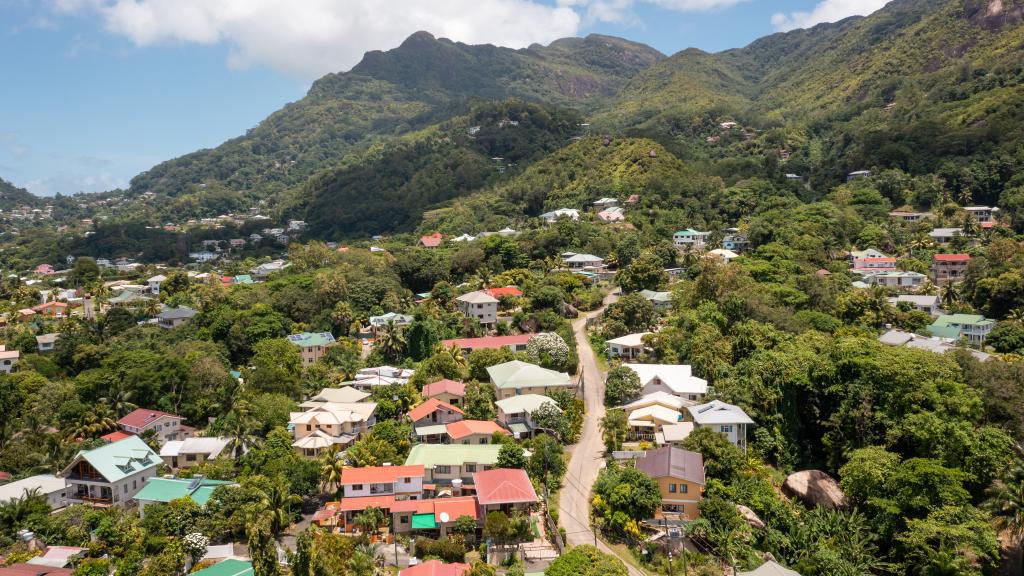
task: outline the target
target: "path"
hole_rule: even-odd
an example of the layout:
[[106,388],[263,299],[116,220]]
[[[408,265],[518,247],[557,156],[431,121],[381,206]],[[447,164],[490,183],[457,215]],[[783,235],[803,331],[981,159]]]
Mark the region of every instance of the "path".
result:
[[[604,372],[600,370],[586,332],[587,319],[599,315],[605,307],[618,299],[618,292],[613,292],[606,297],[602,307],[581,317],[572,323],[584,382],[584,400],[587,412],[579,442],[571,448],[571,456],[559,498],[559,523],[565,529],[567,545],[594,544],[595,536],[589,522],[591,490],[599,471],[604,465],[604,444],[598,424],[605,414],[604,399]],[[642,572],[624,560],[630,576],[647,576]],[[598,541],[598,548],[604,552],[615,555],[603,542]]]

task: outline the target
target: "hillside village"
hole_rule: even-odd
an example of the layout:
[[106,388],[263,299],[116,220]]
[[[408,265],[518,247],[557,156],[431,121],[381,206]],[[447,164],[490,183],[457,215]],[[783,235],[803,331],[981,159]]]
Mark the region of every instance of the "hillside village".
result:
[[664,55],[638,43],[597,35],[518,50],[461,44],[420,31],[391,51],[368,53],[357,67],[316,80],[307,94],[236,139],[153,166],[120,191],[39,198],[0,180],[0,576],[727,576],[1020,575],[1024,559],[1024,161],[1020,94],[1024,7],[1019,1],[895,0],[873,15],[770,36],[741,49]]

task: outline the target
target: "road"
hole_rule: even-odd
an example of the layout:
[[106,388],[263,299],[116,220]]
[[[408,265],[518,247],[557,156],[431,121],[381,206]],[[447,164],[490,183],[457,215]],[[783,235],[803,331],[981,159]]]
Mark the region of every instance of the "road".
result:
[[[584,400],[587,412],[579,442],[571,448],[571,456],[559,498],[559,523],[565,529],[567,545],[593,544],[596,538],[589,524],[591,490],[599,471],[604,465],[604,446],[598,423],[605,415],[604,398],[604,373],[599,367],[586,333],[586,319],[599,315],[607,305],[618,299],[617,291],[606,296],[603,307],[582,317],[573,322],[573,327],[580,364],[584,379]],[[625,562],[630,576],[646,576],[644,572]],[[616,554],[602,542],[598,541],[598,548],[609,554]]]

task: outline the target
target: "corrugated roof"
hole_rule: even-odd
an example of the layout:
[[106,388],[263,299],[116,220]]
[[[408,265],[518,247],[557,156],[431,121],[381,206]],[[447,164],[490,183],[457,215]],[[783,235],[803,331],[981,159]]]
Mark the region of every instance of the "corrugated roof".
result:
[[444,563],[439,560],[431,560],[404,569],[399,572],[399,576],[461,576],[470,570],[470,565],[462,563]]
[[508,434],[508,432],[497,423],[493,421],[469,420],[460,420],[460,421],[448,424],[447,427],[447,433],[454,441],[475,434],[491,434],[496,433]]
[[409,411],[408,415],[411,420],[415,422],[425,417],[438,410],[448,410],[460,414],[465,414],[462,410],[457,407],[451,405],[436,398],[430,398]]
[[117,421],[120,426],[130,426],[136,428],[142,428],[156,420],[162,417],[167,416],[175,418],[180,418],[179,416],[157,410],[144,408],[137,408]]
[[67,476],[73,466],[80,460],[85,460],[103,476],[108,482],[114,482],[142,471],[158,467],[162,462],[159,456],[138,436],[132,436],[118,442],[107,444],[92,450],[79,452],[72,462],[64,471],[63,475]]
[[494,465],[497,461],[501,445],[497,444],[473,445],[440,445],[417,444],[413,446],[405,463],[406,465],[421,464],[428,468],[432,468],[439,465],[447,465],[460,466],[466,463],[472,463],[484,465]]
[[233,484],[233,482],[204,479],[172,479],[157,477],[148,478],[142,489],[136,494],[135,499],[142,501],[149,501],[166,503],[175,500],[188,497],[197,504],[204,506],[217,486]]
[[535,394],[523,394],[496,401],[495,405],[500,408],[506,414],[510,414],[523,412],[532,413],[545,404],[550,404],[554,405],[556,409],[560,409],[555,401],[551,397]]
[[521,334],[523,335],[494,336],[471,338],[449,339],[442,342],[445,348],[449,348],[453,346],[462,349],[494,349],[506,346],[512,346],[525,345],[535,334]]
[[972,257],[968,254],[935,254],[933,258],[934,261],[969,261]]
[[536,502],[538,498],[531,482],[525,471],[521,469],[495,469],[474,473],[473,478],[478,500],[481,505]]
[[207,568],[193,572],[191,576],[253,576],[252,562],[232,558],[228,558]]
[[411,465],[407,466],[381,466],[343,469],[339,484],[346,485],[357,484],[390,483],[397,482],[399,478],[416,477],[423,477],[425,473],[423,465]]
[[465,384],[463,383],[448,379],[444,379],[425,385],[422,390],[422,395],[427,398],[446,393],[452,395],[461,397],[465,395]]
[[334,336],[329,332],[322,332],[316,333],[305,332],[297,334],[292,334],[287,337],[289,342],[303,348],[319,346],[327,346],[336,342]]
[[705,485],[705,475],[702,454],[667,446],[655,450],[647,451],[644,457],[636,460],[635,467],[654,478],[669,477],[685,480],[700,485]]
[[714,400],[710,402],[688,408],[695,422],[702,425],[713,424],[753,424],[753,420],[748,416],[742,408],[718,400]]
[[488,375],[497,388],[521,388],[571,386],[571,382],[568,374],[544,368],[530,363],[515,360],[492,366],[487,368]]

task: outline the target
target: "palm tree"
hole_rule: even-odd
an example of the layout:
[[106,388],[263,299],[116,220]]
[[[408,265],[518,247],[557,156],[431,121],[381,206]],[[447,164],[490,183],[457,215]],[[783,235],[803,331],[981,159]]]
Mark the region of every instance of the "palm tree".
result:
[[406,348],[406,343],[405,338],[400,328],[395,325],[393,321],[389,321],[385,326],[382,336],[377,340],[376,345],[384,357],[390,361],[397,362],[405,354]]
[[81,440],[95,437],[113,431],[117,429],[117,423],[110,417],[108,412],[104,409],[99,409],[95,411],[82,414],[78,420],[69,427],[65,429],[65,435],[68,439]]
[[1019,323],[1024,323],[1024,307],[1018,307],[1009,311],[1007,319]]
[[1005,478],[997,481],[989,491],[989,499],[985,502],[985,506],[991,514],[996,527],[1000,530],[1008,531],[1017,545],[1024,536],[1024,468],[1018,463]]
[[269,490],[263,492],[258,505],[258,514],[268,519],[272,535],[277,539],[289,524],[292,517],[291,507],[301,503],[301,497],[290,492],[288,486],[281,480],[271,485]]
[[948,309],[960,302],[961,296],[957,287],[954,283],[948,283],[942,288],[941,295],[941,299],[944,307]]
[[968,237],[974,237],[980,232],[980,226],[975,217],[970,214],[965,214],[962,220],[961,227],[961,235]]
[[381,543],[366,542],[355,546],[355,553],[360,554],[372,560],[374,570],[373,573],[383,573],[383,569],[386,563],[386,561],[382,554],[383,546]]
[[230,440],[225,448],[230,451],[236,461],[251,448],[259,444],[260,439],[255,433],[261,424],[250,416],[243,401],[222,420],[221,433]]
[[139,407],[131,401],[134,395],[133,391],[118,386],[110,390],[107,397],[101,398],[100,402],[107,405],[109,409],[113,412],[115,416],[120,417]]
[[355,516],[354,522],[364,534],[375,535],[379,532],[380,526],[386,522],[386,516],[381,508],[370,506]]
[[344,469],[344,461],[339,457],[340,451],[340,445],[334,444],[326,451],[322,453],[320,458],[321,472],[321,488],[325,493],[331,490],[336,498],[340,497],[342,489],[340,482],[342,473]]

